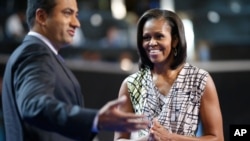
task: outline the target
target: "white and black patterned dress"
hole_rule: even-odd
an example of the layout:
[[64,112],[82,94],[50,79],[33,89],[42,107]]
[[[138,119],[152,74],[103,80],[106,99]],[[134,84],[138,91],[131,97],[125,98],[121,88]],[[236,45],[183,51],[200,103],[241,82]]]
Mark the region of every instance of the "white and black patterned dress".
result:
[[[195,136],[197,130],[199,117],[199,113],[201,98],[203,94],[207,80],[208,72],[204,70],[191,65],[189,63],[185,63],[177,78],[173,84],[168,94],[165,96],[160,93],[157,88],[153,82],[152,75],[150,69],[143,69],[127,77],[127,83],[130,96],[133,106],[135,113],[140,114],[146,115],[151,122],[155,118],[159,119],[160,124],[164,126],[168,130],[173,133],[190,136]],[[133,136],[139,137],[144,136],[148,134],[148,130],[140,130],[139,132],[133,133]]]

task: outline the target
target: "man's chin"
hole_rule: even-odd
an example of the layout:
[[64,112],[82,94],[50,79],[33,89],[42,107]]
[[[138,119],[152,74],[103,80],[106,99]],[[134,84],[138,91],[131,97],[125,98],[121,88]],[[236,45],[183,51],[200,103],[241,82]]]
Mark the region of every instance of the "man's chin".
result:
[[73,41],[73,39],[68,39],[70,40],[66,40],[64,44],[63,43],[62,47],[68,47],[72,45]]
[[62,48],[69,47],[73,46],[69,43],[64,43],[66,44],[62,45]]

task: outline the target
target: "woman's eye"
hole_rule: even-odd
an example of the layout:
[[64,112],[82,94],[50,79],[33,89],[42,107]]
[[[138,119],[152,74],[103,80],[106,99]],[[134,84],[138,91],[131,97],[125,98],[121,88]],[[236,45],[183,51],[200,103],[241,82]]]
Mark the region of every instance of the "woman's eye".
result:
[[150,37],[148,36],[143,36],[143,40],[150,40]]
[[163,35],[157,35],[156,38],[159,39],[163,38]]

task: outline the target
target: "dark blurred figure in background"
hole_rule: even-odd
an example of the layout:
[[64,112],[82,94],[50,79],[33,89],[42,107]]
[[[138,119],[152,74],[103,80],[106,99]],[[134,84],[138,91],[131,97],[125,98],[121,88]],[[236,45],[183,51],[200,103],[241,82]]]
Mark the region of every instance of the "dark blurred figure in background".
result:
[[1,44],[0,49],[0,54],[10,54],[17,46],[22,40],[28,31],[28,27],[26,21],[25,12],[27,5],[27,4],[26,0],[25,1],[11,0],[5,1],[1,0],[0,3],[0,19],[1,17],[0,24],[0,40]]
[[106,36],[100,40],[100,47],[107,48],[121,48],[128,47],[128,43],[127,34],[124,30],[121,29],[116,26],[111,26],[107,29]]
[[21,42],[28,31],[28,27],[26,22],[25,9],[23,8],[18,9],[14,13],[9,16],[6,20],[5,30],[7,38],[8,39],[12,41]]

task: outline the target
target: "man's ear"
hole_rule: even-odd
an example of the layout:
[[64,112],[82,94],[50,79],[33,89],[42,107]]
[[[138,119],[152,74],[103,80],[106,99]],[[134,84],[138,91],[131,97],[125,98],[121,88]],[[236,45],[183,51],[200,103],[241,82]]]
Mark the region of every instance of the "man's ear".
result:
[[40,8],[39,7],[36,11],[36,21],[41,25],[43,26],[47,23],[45,23],[47,18],[47,14],[46,11]]

